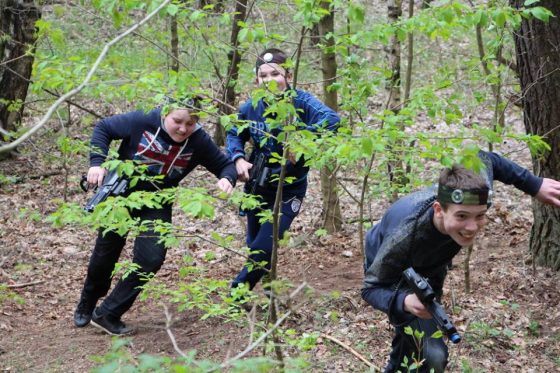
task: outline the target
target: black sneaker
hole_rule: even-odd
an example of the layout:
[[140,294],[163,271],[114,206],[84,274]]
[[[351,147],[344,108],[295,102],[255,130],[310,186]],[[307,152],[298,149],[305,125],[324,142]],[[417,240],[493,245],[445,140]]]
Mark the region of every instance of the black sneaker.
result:
[[134,330],[126,326],[120,319],[109,314],[103,315],[98,315],[98,309],[95,309],[92,316],[91,323],[94,326],[102,330],[110,335],[121,336],[133,334]]
[[84,327],[89,324],[92,317],[92,314],[97,302],[98,301],[90,299],[82,296],[75,310],[74,315],[74,322],[76,327]]

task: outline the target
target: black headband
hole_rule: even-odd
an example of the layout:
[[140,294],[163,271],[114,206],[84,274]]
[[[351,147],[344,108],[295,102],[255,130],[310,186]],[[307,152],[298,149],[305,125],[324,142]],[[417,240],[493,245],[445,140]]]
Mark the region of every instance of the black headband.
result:
[[258,56],[256,62],[255,68],[256,68],[255,72],[258,73],[258,71],[261,65],[270,63],[274,63],[280,65],[284,64],[286,61],[286,56],[282,53],[265,52],[262,56]]
[[467,189],[453,188],[439,185],[437,199],[441,203],[448,203],[468,205],[485,205],[490,206],[492,202],[492,191],[487,188],[485,189]]

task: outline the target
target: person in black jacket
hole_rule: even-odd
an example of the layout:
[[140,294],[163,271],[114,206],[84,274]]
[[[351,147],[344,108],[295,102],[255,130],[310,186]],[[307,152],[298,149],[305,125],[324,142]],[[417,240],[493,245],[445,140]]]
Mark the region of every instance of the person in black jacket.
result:
[[[486,212],[491,203],[493,179],[510,184],[545,203],[560,207],[560,182],[550,179],[537,177],[518,165],[494,153],[480,152],[479,156],[486,167],[483,173],[477,174],[460,166],[443,170],[437,186],[415,192],[395,202],[386,212],[380,222],[368,231],[366,236],[365,279],[361,297],[376,309],[388,314],[390,322],[396,327],[389,360],[385,373],[395,372],[401,369],[405,356],[412,364],[412,356],[424,361],[418,372],[443,372],[447,364],[448,350],[444,340],[429,337],[438,329],[430,314],[415,294],[404,285],[402,274],[405,269],[412,267],[429,282],[436,293],[440,298],[449,263],[462,247],[472,245],[477,233],[486,225]],[[405,326],[425,332],[420,351],[414,342],[413,337],[405,333]]]
[[[174,187],[199,164],[218,177],[217,188],[229,194],[235,185],[237,174],[234,164],[214,143],[198,123],[197,102],[191,98],[178,102],[173,102],[149,112],[136,111],[103,119],[95,127],[91,140],[90,167],[87,176],[88,184],[101,186],[106,173],[102,165],[106,158],[112,140],[122,140],[118,151],[120,160],[131,160],[147,167],[147,175],[152,176],[160,175],[164,177],[156,181],[143,180],[126,192],[129,193],[140,190],[153,191]],[[140,266],[140,270],[120,279],[112,291],[96,309],[97,300],[107,294],[111,284],[111,274],[125,244],[127,238],[111,231],[104,234],[100,229],[90,260],[80,300],[74,314],[74,322],[77,327],[83,327],[90,323],[112,335],[130,334],[132,330],[121,321],[121,317],[131,306],[140,292],[139,287],[145,283],[146,274],[156,273],[163,263],[166,255],[166,247],[159,240],[159,234],[151,229],[135,238],[132,262]],[[130,209],[130,215],[143,221],[159,220],[170,223],[172,219],[172,204],[168,203],[159,208]]]

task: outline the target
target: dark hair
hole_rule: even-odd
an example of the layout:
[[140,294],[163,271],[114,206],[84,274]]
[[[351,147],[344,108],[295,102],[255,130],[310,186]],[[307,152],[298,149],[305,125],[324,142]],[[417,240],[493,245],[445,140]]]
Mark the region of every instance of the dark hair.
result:
[[[285,64],[287,60],[287,56],[285,52],[279,49],[275,48],[268,48],[259,54],[256,60],[255,69],[255,73],[257,73],[261,65],[268,63],[275,63],[279,65]],[[286,72],[288,71],[285,67]],[[265,56],[268,54],[270,56]]]
[[445,210],[449,203],[466,204],[488,204],[490,201],[489,193],[490,195],[489,187],[485,179],[479,174],[471,170],[466,169],[464,166],[457,164],[450,168],[446,168],[441,171],[438,183],[438,195],[437,199]]

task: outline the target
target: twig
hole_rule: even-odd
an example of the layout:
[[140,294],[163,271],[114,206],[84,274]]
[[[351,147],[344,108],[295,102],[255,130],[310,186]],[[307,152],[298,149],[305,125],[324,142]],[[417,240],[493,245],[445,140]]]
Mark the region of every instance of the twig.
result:
[[[102,119],[103,117],[92,110],[85,107],[71,100],[66,100],[66,102],[73,106],[77,107],[77,108],[90,114],[94,116],[99,119]],[[59,94],[48,89],[42,89],[46,92],[56,97],[60,97],[60,94]]]
[[232,358],[218,366],[218,367],[207,370],[206,372],[213,372],[217,370],[223,369],[230,365],[234,362],[240,359],[246,355],[254,349],[273,332],[280,326],[287,317],[291,315],[292,311],[291,310],[278,319],[271,329],[270,329],[244,350]]
[[[256,348],[263,341],[279,327],[288,316],[290,316],[293,310],[290,310],[280,317],[272,327],[272,328],[262,335],[244,350],[232,358],[226,361],[219,366],[208,370],[205,372],[213,372],[217,370],[223,369],[230,365],[234,362],[240,359]],[[295,297],[303,288],[307,287],[307,283],[303,281],[290,295],[290,297]]]
[[[27,178],[33,180],[46,178],[54,176],[60,175],[63,173],[60,171],[50,171],[52,172],[48,172],[41,174],[28,176],[30,177]],[[23,177],[22,179],[24,179]]]
[[176,340],[170,328],[171,328],[171,324],[172,318],[166,305],[164,303],[163,306],[166,319],[166,324],[165,328],[168,335],[176,352],[181,356],[187,359],[187,355],[181,350],[177,344]]
[[16,288],[22,288],[39,284],[44,283],[44,280],[37,280],[39,281],[34,281],[30,282],[17,284],[7,285],[7,287],[11,289]]
[[113,39],[105,45],[102,51],[88,73],[86,77],[80,85],[74,89],[59,97],[39,122],[31,128],[24,134],[16,140],[0,147],[0,153],[9,151],[17,147],[21,143],[30,137],[42,127],[45,125],[60,104],[83,90],[92,78],[102,61],[109,51],[112,46],[130,34],[154,16],[172,0],[164,0],[155,10],[150,13],[143,19]]
[[356,357],[363,362],[369,367],[381,371],[380,368],[377,367],[371,363],[360,354],[352,348],[334,337],[331,336],[326,334],[321,334],[321,336],[337,344],[345,349],[351,353]]

